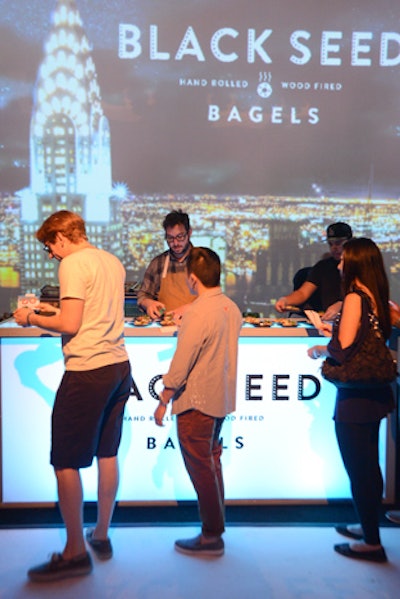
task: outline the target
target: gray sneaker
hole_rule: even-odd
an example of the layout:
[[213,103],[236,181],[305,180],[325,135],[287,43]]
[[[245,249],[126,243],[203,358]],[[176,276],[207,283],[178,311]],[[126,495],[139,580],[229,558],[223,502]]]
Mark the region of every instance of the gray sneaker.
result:
[[73,577],[86,575],[90,573],[93,567],[91,558],[88,552],[86,552],[68,560],[64,559],[60,553],[53,553],[49,561],[30,569],[28,572],[28,578],[34,582],[51,582]]
[[175,550],[186,555],[191,555],[211,557],[216,557],[224,554],[224,542],[222,537],[215,541],[206,542],[202,539],[202,535],[200,534],[192,539],[183,539],[175,541]]
[[86,531],[86,539],[88,543],[91,547],[96,555],[100,560],[106,560],[110,559],[113,555],[113,551],[110,539],[108,538],[103,540],[95,539],[93,536],[94,530],[95,529],[91,528]]

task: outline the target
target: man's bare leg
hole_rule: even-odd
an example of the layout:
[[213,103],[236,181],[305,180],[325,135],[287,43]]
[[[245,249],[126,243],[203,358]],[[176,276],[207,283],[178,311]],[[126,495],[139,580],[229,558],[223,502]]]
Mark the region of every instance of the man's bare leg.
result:
[[86,552],[86,547],[83,535],[83,492],[81,479],[79,470],[73,469],[56,469],[55,472],[57,480],[60,511],[66,528],[67,538],[65,547],[62,556],[67,560]]

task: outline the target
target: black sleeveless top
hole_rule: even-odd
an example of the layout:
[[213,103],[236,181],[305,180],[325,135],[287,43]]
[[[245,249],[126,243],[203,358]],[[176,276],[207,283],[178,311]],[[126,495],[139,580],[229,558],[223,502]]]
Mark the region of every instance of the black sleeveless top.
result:
[[[334,416],[334,420],[342,422],[355,423],[366,423],[379,421],[395,408],[394,399],[393,384],[385,384],[378,387],[364,387],[338,388]],[[357,289],[352,291],[360,295],[362,302],[362,311],[360,327],[353,342],[349,347],[342,349],[338,338],[338,332],[341,314],[339,314],[333,326],[332,337],[328,345],[328,351],[335,360],[340,363],[349,358],[357,352],[370,327],[369,314],[371,310],[370,299],[365,293]]]

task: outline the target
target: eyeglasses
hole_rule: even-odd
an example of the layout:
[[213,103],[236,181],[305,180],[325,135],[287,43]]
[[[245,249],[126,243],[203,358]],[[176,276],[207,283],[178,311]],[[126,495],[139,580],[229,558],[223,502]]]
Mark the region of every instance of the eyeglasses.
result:
[[52,249],[47,245],[45,244],[42,249],[48,254],[50,258],[52,258],[54,257],[54,253]]
[[186,231],[185,233],[181,233],[175,236],[167,235],[166,234],[166,239],[167,243],[171,243],[174,241],[184,241],[188,235],[188,234]]

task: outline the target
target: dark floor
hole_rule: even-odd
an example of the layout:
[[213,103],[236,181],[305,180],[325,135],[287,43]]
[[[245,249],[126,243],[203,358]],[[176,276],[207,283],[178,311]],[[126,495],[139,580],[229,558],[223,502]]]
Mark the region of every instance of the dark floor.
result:
[[[351,501],[337,501],[326,504],[292,504],[276,505],[266,504],[226,505],[226,525],[302,525],[312,526],[331,525],[342,522],[355,522],[356,520]],[[144,526],[170,524],[195,524],[199,521],[196,502],[182,502],[177,505],[116,505],[113,520],[113,526],[122,526],[139,524]],[[0,527],[38,527],[63,525],[58,506],[36,507],[0,508]],[[84,522],[92,522],[96,520],[96,503],[85,503],[84,514]],[[381,515],[381,522],[383,526],[391,526],[384,516],[386,511],[394,507],[393,505],[382,506]]]

